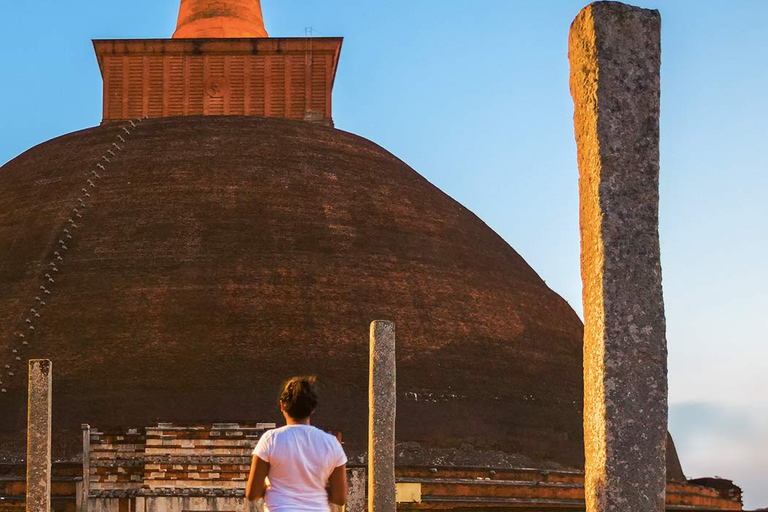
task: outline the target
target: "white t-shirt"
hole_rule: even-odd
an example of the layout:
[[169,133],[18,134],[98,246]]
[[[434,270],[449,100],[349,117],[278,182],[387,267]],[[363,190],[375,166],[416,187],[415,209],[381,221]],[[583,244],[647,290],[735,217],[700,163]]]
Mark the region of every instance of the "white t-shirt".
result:
[[265,501],[265,505],[269,512],[328,512],[329,508],[326,485],[333,470],[347,462],[347,458],[341,445],[335,437],[309,425],[287,425],[280,428],[269,430],[262,435],[252,453],[270,464]]

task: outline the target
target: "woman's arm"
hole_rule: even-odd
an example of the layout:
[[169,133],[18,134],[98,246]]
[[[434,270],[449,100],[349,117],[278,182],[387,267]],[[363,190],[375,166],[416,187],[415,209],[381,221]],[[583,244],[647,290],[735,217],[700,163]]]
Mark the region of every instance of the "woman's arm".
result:
[[329,479],[329,502],[336,505],[342,506],[346,504],[347,490],[346,465],[342,465],[334,469]]
[[265,496],[265,480],[269,471],[269,463],[254,455],[253,457],[246,489],[246,496],[249,501],[254,501]]

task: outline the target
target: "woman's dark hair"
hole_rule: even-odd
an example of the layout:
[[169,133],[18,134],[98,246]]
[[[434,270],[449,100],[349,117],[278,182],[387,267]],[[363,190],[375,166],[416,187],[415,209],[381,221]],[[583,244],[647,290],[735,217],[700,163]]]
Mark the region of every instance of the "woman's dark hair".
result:
[[314,411],[317,406],[316,379],[313,375],[308,377],[294,377],[284,383],[280,394],[279,401],[283,406],[287,414],[292,418],[296,420],[302,420],[310,416]]

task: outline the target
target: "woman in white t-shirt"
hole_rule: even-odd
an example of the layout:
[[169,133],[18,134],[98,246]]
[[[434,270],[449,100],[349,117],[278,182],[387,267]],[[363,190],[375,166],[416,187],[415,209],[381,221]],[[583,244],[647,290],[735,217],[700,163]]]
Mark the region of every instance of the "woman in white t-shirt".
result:
[[314,377],[295,377],[284,384],[279,400],[281,411],[286,421],[286,426],[268,431],[263,434],[255,447],[245,495],[250,502],[265,497],[265,509],[269,512],[328,512],[330,504],[345,505],[347,492],[346,467],[347,458],[338,439],[310,425],[310,418],[317,405]]

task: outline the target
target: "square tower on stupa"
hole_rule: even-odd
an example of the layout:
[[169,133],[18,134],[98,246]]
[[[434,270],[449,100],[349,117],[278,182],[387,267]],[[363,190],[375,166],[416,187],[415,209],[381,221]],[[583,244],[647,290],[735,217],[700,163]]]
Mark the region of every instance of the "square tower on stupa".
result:
[[270,38],[265,30],[260,0],[181,0],[177,28],[171,39],[147,39],[93,40],[103,81],[103,123],[142,117],[150,118],[207,115],[236,115],[274,117],[315,122],[332,125],[332,92],[343,38]]

